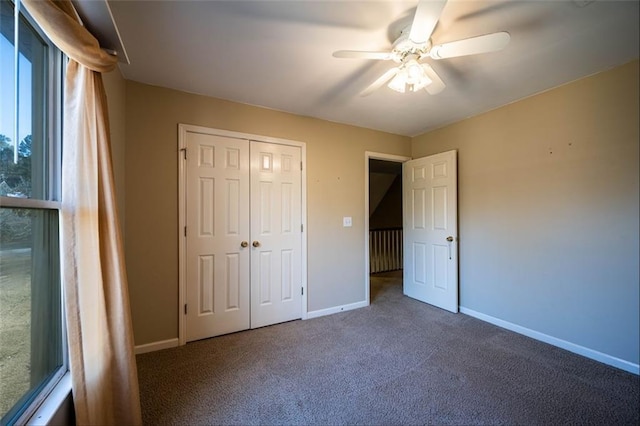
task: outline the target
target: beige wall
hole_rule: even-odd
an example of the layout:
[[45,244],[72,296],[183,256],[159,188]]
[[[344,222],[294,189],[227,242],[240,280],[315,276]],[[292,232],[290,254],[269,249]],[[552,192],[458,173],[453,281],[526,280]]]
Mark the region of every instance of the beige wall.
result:
[[636,364],[639,360],[639,124],[638,60],[629,64],[561,87],[484,114],[414,138],[412,142],[413,158],[454,149],[458,149],[460,264],[460,302],[463,307]]
[[116,198],[118,205],[118,216],[124,239],[125,217],[125,195],[126,191],[125,184],[125,135],[126,83],[119,69],[117,68],[109,73],[103,74],[103,82],[108,100],[108,110],[110,123],[111,148]]
[[[104,76],[110,103],[115,176],[121,215],[126,204],[126,253],[136,341],[138,345],[177,337],[178,266],[177,261],[177,123],[185,123],[307,142],[308,179],[309,307],[310,312],[364,300],[363,250],[364,150],[418,157],[452,149],[459,150],[460,295],[462,307],[637,364],[639,327],[638,226],[639,204],[638,61],[593,76],[412,139],[140,84],[123,81],[118,72]],[[353,216],[354,228],[341,228],[341,216]]]
[[[178,190],[177,125],[183,123],[301,141],[307,145],[308,247],[308,310],[313,311],[363,301],[365,297],[364,256],[364,154],[366,150],[407,156],[411,148],[409,138],[230,102],[126,81],[126,256],[136,345],[178,337]],[[342,216],[353,216],[353,228],[342,228]]]

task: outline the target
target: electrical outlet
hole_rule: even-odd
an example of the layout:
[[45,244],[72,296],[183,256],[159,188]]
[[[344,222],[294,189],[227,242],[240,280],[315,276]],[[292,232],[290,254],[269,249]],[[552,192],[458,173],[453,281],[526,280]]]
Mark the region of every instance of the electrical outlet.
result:
[[343,217],[343,227],[351,227],[352,225],[352,217]]

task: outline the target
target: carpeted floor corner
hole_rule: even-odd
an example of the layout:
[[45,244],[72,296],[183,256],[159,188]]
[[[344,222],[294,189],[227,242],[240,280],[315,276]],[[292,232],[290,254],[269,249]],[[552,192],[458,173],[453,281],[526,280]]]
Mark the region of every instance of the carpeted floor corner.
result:
[[394,273],[372,277],[371,307],[305,321],[296,321],[195,342],[185,346],[137,356],[144,424],[325,425],[352,424],[375,425],[426,424],[560,424],[637,425],[640,421],[640,377],[508,331],[462,314],[452,314],[403,296],[400,277]]

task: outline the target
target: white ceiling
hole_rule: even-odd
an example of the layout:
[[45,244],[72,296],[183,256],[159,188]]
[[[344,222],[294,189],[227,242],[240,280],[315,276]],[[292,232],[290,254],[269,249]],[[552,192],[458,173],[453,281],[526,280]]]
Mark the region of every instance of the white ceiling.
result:
[[597,0],[581,7],[578,1],[449,1],[432,36],[435,44],[498,31],[508,31],[511,36],[511,43],[501,52],[429,62],[448,86],[440,94],[432,96],[424,91],[401,94],[384,87],[366,98],[358,94],[394,64],[387,61],[333,58],[332,53],[337,50],[388,50],[401,29],[411,22],[417,1],[196,1],[119,1],[107,0],[131,63],[119,65],[125,78],[145,83],[408,136],[413,136],[630,61],[639,55],[639,2]]

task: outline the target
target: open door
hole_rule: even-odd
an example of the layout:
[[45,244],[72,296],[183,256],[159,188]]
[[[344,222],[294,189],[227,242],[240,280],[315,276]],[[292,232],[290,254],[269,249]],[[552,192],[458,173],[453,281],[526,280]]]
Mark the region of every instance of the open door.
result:
[[457,189],[457,151],[449,151],[444,153],[408,161],[403,164],[403,218],[404,236],[403,240],[404,256],[403,291],[408,296],[452,312],[458,313]]

